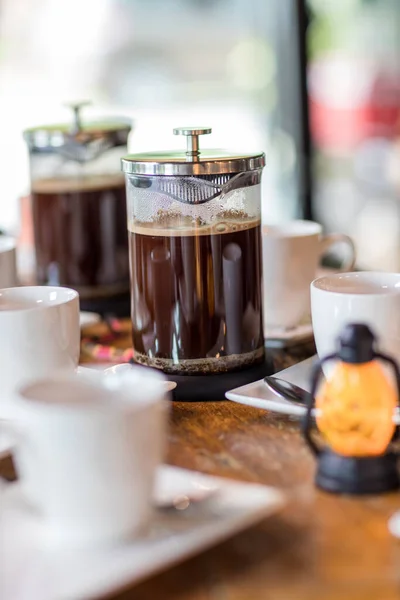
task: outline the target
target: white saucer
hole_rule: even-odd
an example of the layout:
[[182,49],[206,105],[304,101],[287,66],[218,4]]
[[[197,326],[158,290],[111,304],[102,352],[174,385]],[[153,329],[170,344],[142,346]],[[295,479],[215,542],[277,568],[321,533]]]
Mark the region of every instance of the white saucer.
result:
[[[227,399],[239,403],[274,412],[300,417],[305,414],[306,408],[280,397],[276,394],[265,384],[263,380],[260,380],[229,391],[226,394]],[[317,358],[316,355],[312,357],[280,372],[275,374],[279,378],[295,384],[309,392],[310,387],[312,368]],[[400,416],[398,407],[392,418],[396,424],[400,424]],[[315,416],[315,409],[312,414]]]
[[169,507],[177,505],[182,505],[182,500],[186,499],[187,503],[204,501],[219,491],[221,487],[217,479],[213,477],[209,477],[197,472],[181,469],[166,465],[164,465],[158,471],[157,475],[155,497],[154,502],[157,507]]
[[99,323],[101,320],[101,316],[97,313],[86,311],[81,311],[80,314],[80,326],[81,328],[90,326]]
[[0,547],[2,551],[0,563],[0,600],[76,600],[108,597],[156,573],[182,561],[224,540],[279,510],[284,505],[284,495],[276,489],[258,485],[217,478],[173,467],[162,467],[156,491],[156,502],[179,495],[183,489],[217,488],[217,493],[208,498],[206,502],[195,503],[185,510],[165,509],[156,511],[148,533],[141,537],[113,547],[101,548],[91,551],[68,551],[46,545],[46,529],[38,514],[28,508],[22,497],[19,484],[2,485],[0,509]]
[[303,343],[313,339],[313,329],[311,320],[304,322],[293,328],[285,330],[278,328],[266,328],[264,334],[266,347],[275,348],[279,348],[288,347],[292,345]]
[[[107,376],[117,376],[126,372],[128,372],[132,369],[138,368],[137,366],[129,363],[125,363],[121,364],[113,365],[104,370],[103,373]],[[172,382],[167,380],[162,383],[165,387],[166,391],[170,391],[174,390],[177,386],[176,382]],[[84,369],[87,370],[89,369]]]

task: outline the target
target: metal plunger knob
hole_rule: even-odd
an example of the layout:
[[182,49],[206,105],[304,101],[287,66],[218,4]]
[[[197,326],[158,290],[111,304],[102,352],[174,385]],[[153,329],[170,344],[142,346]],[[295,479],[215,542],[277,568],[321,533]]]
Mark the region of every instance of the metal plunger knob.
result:
[[186,152],[187,160],[195,160],[199,157],[200,153],[199,146],[199,135],[211,134],[212,129],[208,127],[180,127],[173,130],[174,135],[183,135],[187,137],[187,147]]
[[74,119],[72,127],[72,132],[75,133],[79,132],[81,130],[82,126],[81,120],[80,111],[82,107],[90,105],[92,103],[89,101],[79,101],[81,102],[76,102],[68,103],[65,105],[72,109],[74,115]]

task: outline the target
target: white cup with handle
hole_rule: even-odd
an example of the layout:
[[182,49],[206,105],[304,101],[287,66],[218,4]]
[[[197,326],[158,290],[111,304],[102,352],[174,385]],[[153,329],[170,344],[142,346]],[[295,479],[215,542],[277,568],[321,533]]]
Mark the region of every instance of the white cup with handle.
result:
[[80,351],[79,297],[77,292],[69,288],[46,286],[29,286],[0,289],[0,419],[12,418],[15,409],[14,396],[15,389],[26,381],[50,375],[59,370],[74,372],[78,364]]
[[[377,338],[379,350],[395,359],[400,366],[400,273],[370,272],[355,272],[351,273],[339,273],[320,277],[311,283],[311,304],[313,331],[318,355],[320,359],[336,351],[338,338],[345,326],[350,323],[363,323],[369,326]],[[324,367],[325,376],[329,376],[332,371],[333,364],[328,362]]]
[[82,548],[113,544],[140,534],[148,527],[153,507],[152,499],[157,468],[162,461],[165,447],[169,403],[163,375],[143,367],[137,367],[129,373],[115,377],[86,378],[75,374],[60,374],[35,381],[20,388],[18,393],[19,417],[7,426],[18,439],[14,456],[24,499],[36,509],[42,521],[44,537],[50,545],[65,548]]
[[341,271],[349,271],[354,268],[355,260],[355,249],[351,238],[341,233],[334,233],[323,235],[321,225],[315,222],[302,220],[294,220],[281,225],[262,227],[263,258],[263,297],[264,326],[266,337],[272,331],[282,331],[289,330],[299,325],[302,319],[310,313],[310,284],[316,276],[317,269],[323,256],[331,246],[341,243],[345,243],[349,249],[348,256],[341,267]]
[[12,237],[0,235],[0,288],[13,287],[18,286],[17,270],[16,247],[16,240]]

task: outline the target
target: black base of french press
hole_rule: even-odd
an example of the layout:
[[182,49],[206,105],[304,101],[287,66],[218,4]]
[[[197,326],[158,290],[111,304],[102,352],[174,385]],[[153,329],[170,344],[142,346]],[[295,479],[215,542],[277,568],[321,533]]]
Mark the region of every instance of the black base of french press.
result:
[[238,371],[213,375],[166,375],[169,380],[177,383],[177,386],[173,392],[173,400],[180,401],[194,402],[203,401],[214,401],[225,400],[225,393],[230,390],[253,382],[261,379],[275,372],[272,360],[266,355],[264,362],[249,368]]
[[400,487],[400,482],[397,464],[398,458],[394,453],[388,453],[384,455],[373,457],[351,457],[338,455],[330,450],[323,450],[318,457],[318,464],[316,478],[316,484],[319,488],[332,493],[358,495],[383,493],[395,490]]

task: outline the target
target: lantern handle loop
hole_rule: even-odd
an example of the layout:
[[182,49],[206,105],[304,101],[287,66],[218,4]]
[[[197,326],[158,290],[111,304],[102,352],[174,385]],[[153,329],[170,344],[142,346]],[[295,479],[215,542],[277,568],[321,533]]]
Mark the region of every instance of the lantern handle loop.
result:
[[398,396],[398,402],[400,406],[400,371],[396,361],[391,357],[385,354],[379,352],[375,352],[375,358],[382,360],[383,362],[387,362],[392,368],[394,372],[395,376]]
[[[397,389],[397,393],[398,405],[400,408],[400,371],[397,362],[391,357],[383,353],[375,352],[374,358],[379,359],[389,364],[392,368],[394,372]],[[396,432],[393,439],[398,439],[400,436],[400,429],[398,425],[396,427]]]
[[[322,365],[329,361],[339,358],[338,352],[325,357],[314,365],[311,378],[312,382],[311,392],[307,399],[307,409],[302,422],[302,433],[309,447],[316,457],[322,452],[311,436],[312,420],[312,410],[315,405],[315,397],[318,384],[322,371]],[[399,377],[399,383],[400,381],[400,375]]]

